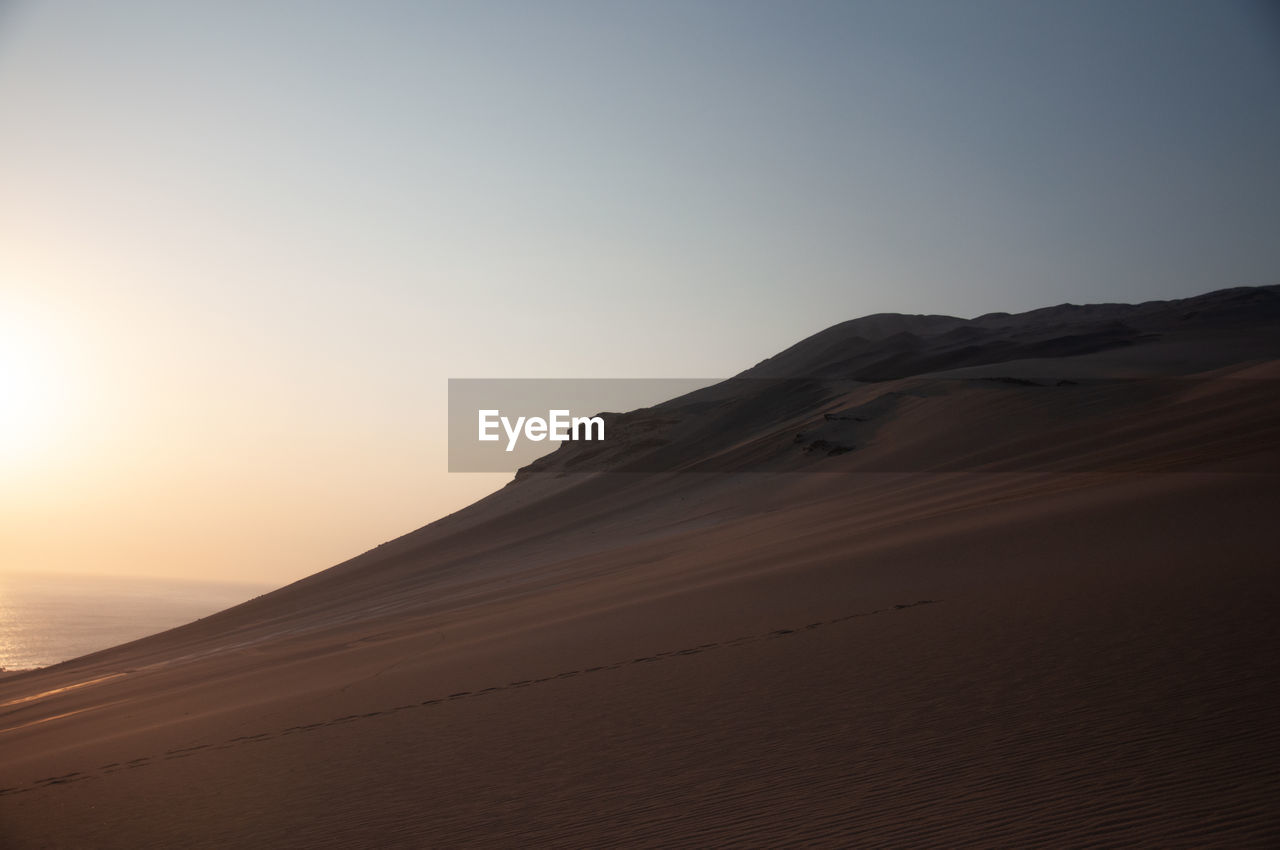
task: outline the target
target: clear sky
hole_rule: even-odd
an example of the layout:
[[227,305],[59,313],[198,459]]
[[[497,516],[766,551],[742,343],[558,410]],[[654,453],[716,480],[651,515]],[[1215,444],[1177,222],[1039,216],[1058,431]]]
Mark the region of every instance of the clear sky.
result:
[[877,311],[973,314],[1054,304],[1181,297],[1220,287],[1280,282],[1280,13],[1274,3],[1107,0],[1103,2],[669,2],[205,0],[43,0],[0,7],[0,568],[169,575],[282,582],[313,572],[462,506],[506,479],[445,473],[444,404],[448,377],[694,377],[730,375],[834,322]]

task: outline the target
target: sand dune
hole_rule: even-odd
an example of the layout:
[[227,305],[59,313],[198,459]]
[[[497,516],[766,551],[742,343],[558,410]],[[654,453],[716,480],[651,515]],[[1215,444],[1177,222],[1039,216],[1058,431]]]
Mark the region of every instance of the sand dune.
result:
[[0,679],[0,843],[8,847],[605,845],[1035,845],[1274,846],[1280,839],[1280,634],[1273,522],[1280,513],[1280,289],[1266,287],[1153,304],[1074,307],[976,318],[877,316],[835,326],[724,384],[617,418],[632,444],[584,459],[582,445],[566,444],[503,490],[465,510],[296,584],[183,628],[47,669]]

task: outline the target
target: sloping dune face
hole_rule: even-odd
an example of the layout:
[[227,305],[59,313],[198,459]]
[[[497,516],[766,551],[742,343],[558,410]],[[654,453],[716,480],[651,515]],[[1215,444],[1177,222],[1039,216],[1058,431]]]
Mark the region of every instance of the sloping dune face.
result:
[[180,629],[40,671],[0,678],[0,847],[610,845],[1275,845],[1280,839],[1280,636],[1274,518],[1280,515],[1280,292],[1273,288],[1225,291],[1174,303],[1053,308],[1019,316],[949,317],[874,316],[835,326],[723,384],[614,421],[633,441],[600,456],[568,443],[487,500],[294,585]]

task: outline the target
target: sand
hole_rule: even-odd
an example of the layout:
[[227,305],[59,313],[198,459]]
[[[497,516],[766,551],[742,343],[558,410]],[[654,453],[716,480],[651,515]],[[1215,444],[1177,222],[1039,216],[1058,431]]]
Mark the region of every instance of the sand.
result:
[[[1165,328],[1111,348],[970,364],[845,386],[820,409],[782,404],[719,441],[698,440],[697,409],[677,405],[665,462],[685,472],[562,474],[564,455],[477,505],[280,591],[183,628],[47,669],[0,678],[0,843],[7,847],[610,845],[1275,846],[1280,834],[1280,626],[1274,518],[1280,515],[1276,327],[1266,301],[1229,320],[1214,314],[1187,334]],[[794,436],[825,427],[855,446],[845,453],[810,451]],[[833,411],[873,411],[875,421],[823,417]]]

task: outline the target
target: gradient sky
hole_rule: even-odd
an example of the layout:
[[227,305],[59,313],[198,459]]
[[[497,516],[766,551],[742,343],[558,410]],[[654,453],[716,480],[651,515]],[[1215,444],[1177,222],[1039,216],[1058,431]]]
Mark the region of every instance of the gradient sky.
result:
[[1275,5],[1223,2],[601,2],[226,2],[46,0],[0,7],[0,405],[0,568],[285,581],[313,572],[462,506],[507,478],[446,474],[443,410],[448,377],[700,377],[732,374],[837,321],[879,311],[975,314],[1068,302],[1139,301],[1280,280],[1280,18]]

